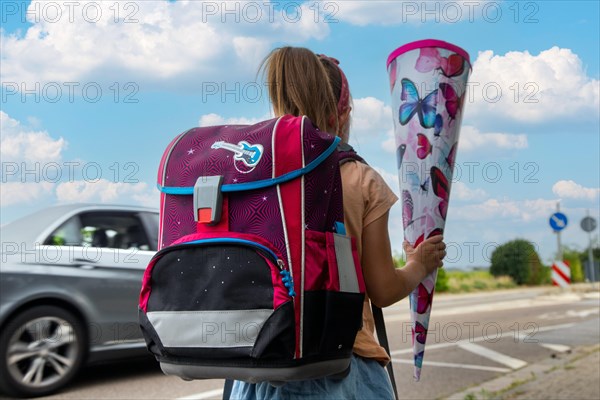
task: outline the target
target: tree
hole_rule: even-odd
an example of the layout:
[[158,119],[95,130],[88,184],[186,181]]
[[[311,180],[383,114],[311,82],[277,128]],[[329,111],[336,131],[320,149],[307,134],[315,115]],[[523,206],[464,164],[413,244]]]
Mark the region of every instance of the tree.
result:
[[527,284],[539,284],[544,282],[546,273],[539,256],[532,243],[523,239],[515,239],[504,244],[495,249],[492,254],[491,261],[490,273],[495,276],[509,275],[518,285]]

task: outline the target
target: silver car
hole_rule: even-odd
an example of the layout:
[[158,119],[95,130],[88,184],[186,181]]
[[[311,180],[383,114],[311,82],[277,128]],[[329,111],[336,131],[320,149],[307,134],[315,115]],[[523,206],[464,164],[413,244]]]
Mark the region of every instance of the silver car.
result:
[[12,222],[0,228],[1,252],[0,285],[0,388],[7,394],[15,396],[38,396],[50,394],[67,384],[86,363],[148,354],[138,325],[137,306],[144,270],[156,250],[158,230],[158,211],[137,207],[81,204],[52,207]]

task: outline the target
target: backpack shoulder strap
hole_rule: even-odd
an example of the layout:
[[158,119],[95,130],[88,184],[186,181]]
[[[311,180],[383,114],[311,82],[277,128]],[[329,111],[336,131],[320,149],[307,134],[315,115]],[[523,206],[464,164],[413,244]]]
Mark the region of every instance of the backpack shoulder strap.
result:
[[393,370],[393,365],[391,359],[391,354],[387,337],[384,318],[383,314],[382,309],[376,306],[371,302],[372,309],[377,336],[380,344],[386,351],[390,357],[390,361],[387,365],[387,369],[396,400],[400,399],[399,398]]
[[358,154],[348,143],[340,143],[337,148],[339,156],[339,160],[340,166],[347,162],[352,161],[357,161],[366,164],[368,163],[360,156]]
[[[390,361],[387,366],[389,376],[396,400],[399,400],[391,359],[391,352],[389,346],[383,313],[381,308],[378,307],[371,302],[372,311],[379,344],[387,351]],[[367,163],[348,143],[340,143],[338,146],[339,160],[340,166],[347,162],[355,161],[367,164]]]

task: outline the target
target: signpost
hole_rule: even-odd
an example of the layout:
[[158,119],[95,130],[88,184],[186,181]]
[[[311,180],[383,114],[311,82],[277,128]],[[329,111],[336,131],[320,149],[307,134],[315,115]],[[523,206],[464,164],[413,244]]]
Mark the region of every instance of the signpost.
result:
[[557,245],[558,247],[557,260],[562,261],[562,249],[560,233],[567,226],[568,222],[566,215],[560,212],[559,202],[557,204],[557,212],[556,212],[550,216],[549,223],[551,227],[557,236]]
[[596,220],[592,217],[589,216],[589,209],[586,217],[582,219],[580,224],[582,229],[583,230],[588,233],[589,241],[588,254],[589,276],[590,281],[595,282],[595,267],[593,258],[592,247],[592,241],[591,232],[595,230],[597,226]]

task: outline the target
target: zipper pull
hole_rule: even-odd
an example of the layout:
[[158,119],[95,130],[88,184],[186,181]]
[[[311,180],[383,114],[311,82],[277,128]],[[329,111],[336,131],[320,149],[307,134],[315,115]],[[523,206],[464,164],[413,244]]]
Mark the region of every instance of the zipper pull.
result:
[[289,271],[285,269],[285,265],[281,259],[277,259],[277,264],[280,270],[280,275],[282,275],[282,281],[284,285],[288,290],[288,295],[293,298],[296,294],[294,290],[294,285],[292,277],[290,271]]
[[285,267],[285,265],[283,261],[284,260],[278,259],[276,261],[277,265],[280,270],[280,271],[284,271]]

